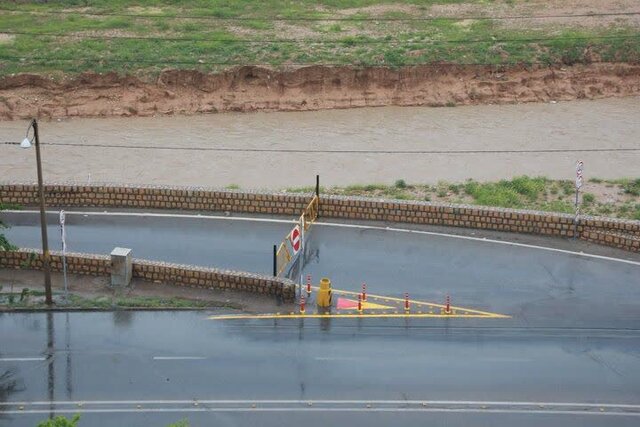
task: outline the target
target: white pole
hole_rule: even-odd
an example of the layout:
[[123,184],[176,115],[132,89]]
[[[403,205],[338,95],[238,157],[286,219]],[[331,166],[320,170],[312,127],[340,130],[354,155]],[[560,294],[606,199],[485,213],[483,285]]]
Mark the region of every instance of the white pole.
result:
[[64,295],[65,301],[68,301],[68,288],[67,277],[66,254],[66,242],[65,219],[65,214],[64,210],[60,210],[60,215],[61,237],[62,253],[63,267],[64,289]]
[[574,230],[574,239],[577,239],[578,230],[579,212],[579,191],[582,186],[583,182],[583,170],[584,164],[582,161],[578,161],[576,165],[576,176],[575,187],[576,191],[575,196],[575,207]]

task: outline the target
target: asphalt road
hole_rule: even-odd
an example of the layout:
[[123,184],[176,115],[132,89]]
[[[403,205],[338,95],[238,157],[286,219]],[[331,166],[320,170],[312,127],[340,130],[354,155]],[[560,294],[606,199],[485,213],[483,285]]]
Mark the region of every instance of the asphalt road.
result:
[[[366,282],[369,293],[401,297],[407,291],[412,299],[443,303],[448,293],[454,305],[511,315],[512,319],[498,322],[518,326],[598,328],[627,328],[640,326],[640,260],[627,262],[572,253],[448,236],[342,225],[316,224],[309,236],[307,261],[304,274],[311,274],[316,282],[323,276],[331,278],[335,288],[356,291]],[[134,257],[242,270],[270,274],[272,267],[272,246],[283,238],[292,226],[287,220],[270,220],[265,218],[183,217],[128,213],[113,216],[88,212],[67,215],[67,239],[69,251],[107,254],[116,246],[133,248]],[[24,212],[0,216],[11,228],[5,232],[10,240],[23,247],[39,247],[40,236],[36,213]],[[50,215],[50,248],[60,248],[60,235],[56,215]],[[477,320],[483,325],[490,320]]]
[[[305,273],[330,276],[337,288],[356,290],[365,280],[371,293],[399,296],[407,290],[414,299],[441,302],[448,292],[454,304],[511,315],[511,319],[333,319],[212,321],[202,312],[139,312],[0,315],[0,375],[2,410],[0,425],[32,425],[49,414],[83,412],[83,425],[162,425],[186,417],[194,425],[374,425],[557,425],[614,426],[637,425],[640,418],[640,264],[582,254],[450,236],[317,223],[309,244],[310,254]],[[116,244],[133,248],[136,257],[210,265],[269,273],[271,246],[291,228],[289,223],[239,219],[87,214],[67,217],[69,250],[108,253]],[[3,220],[12,225],[8,237],[21,246],[38,246],[38,232],[34,214],[4,214]],[[52,248],[59,247],[59,232],[51,225]]]
[[239,323],[208,321],[204,312],[116,312],[112,313],[0,314],[0,334],[3,338],[0,356],[0,374],[8,372],[2,382],[0,424],[30,427],[51,413],[83,413],[83,425],[162,425],[186,417],[194,425],[324,425],[453,425],[574,425],[613,426],[636,425],[640,419],[640,371],[639,367],[640,331],[488,327],[472,327],[450,324],[433,325],[422,321],[374,320],[361,323],[343,319]]

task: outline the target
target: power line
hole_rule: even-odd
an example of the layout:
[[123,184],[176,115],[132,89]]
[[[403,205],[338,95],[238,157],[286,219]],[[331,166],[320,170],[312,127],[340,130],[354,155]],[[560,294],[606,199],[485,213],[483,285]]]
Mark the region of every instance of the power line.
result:
[[[433,40],[400,40],[351,38],[339,40],[287,39],[240,39],[218,38],[207,38],[197,37],[193,38],[177,37],[122,36],[81,35],[47,32],[37,32],[3,31],[4,34],[21,35],[36,37],[47,37],[78,38],[104,40],[144,40],[174,42],[207,42],[264,44],[287,43],[330,44],[344,44],[348,45],[363,44],[452,44],[479,43],[524,43],[541,42],[560,39],[557,37],[539,37],[508,39],[504,38],[474,39],[461,40],[457,39]],[[640,38],[640,34],[626,35],[583,36],[563,37],[560,40],[567,41],[600,40]]]
[[474,20],[521,20],[577,18],[634,16],[640,15],[640,11],[594,13],[568,14],[524,15],[509,15],[495,16],[473,15],[451,17],[447,16],[396,17],[306,17],[302,16],[294,17],[282,17],[278,16],[264,17],[223,16],[205,15],[183,15],[171,14],[167,15],[153,14],[142,14],[107,12],[91,12],[85,11],[81,12],[54,10],[41,11],[0,8],[0,11],[36,15],[73,15],[119,17],[145,18],[154,19],[182,19],[230,21],[308,21],[347,22],[351,21],[358,22],[367,21],[384,22],[407,21],[429,21],[446,20],[451,21]]
[[[529,149],[489,150],[338,150],[328,149],[324,150],[312,149],[289,149],[267,148],[244,148],[222,147],[193,147],[140,145],[96,144],[68,143],[43,143],[43,145],[52,146],[65,146],[85,148],[135,149],[145,150],[194,151],[235,152],[243,153],[247,152],[270,153],[325,154],[425,154],[429,155],[448,154],[520,154],[553,153],[628,152],[640,152],[640,148],[589,148]],[[21,143],[15,142],[2,142],[0,144],[9,145],[18,145]]]

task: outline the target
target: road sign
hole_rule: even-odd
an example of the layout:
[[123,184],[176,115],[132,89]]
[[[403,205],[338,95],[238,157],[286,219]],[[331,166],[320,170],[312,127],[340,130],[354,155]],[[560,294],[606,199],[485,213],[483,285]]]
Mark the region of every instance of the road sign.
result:
[[580,189],[582,187],[583,183],[583,175],[584,165],[583,161],[578,161],[576,167],[576,189]]
[[290,235],[290,240],[292,248],[294,252],[294,254],[297,254],[300,249],[301,245],[301,237],[300,228],[297,224],[292,231]]

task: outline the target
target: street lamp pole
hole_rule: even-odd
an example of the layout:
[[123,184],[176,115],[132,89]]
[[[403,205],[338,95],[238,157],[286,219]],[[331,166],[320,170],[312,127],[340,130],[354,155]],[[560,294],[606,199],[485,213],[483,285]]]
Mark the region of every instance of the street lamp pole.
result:
[[[45,284],[45,300],[47,305],[52,305],[52,293],[50,267],[50,256],[48,246],[48,241],[46,217],[45,206],[45,195],[43,181],[40,146],[38,127],[37,119],[33,119],[30,124],[29,128],[33,128],[34,133],[35,147],[37,163],[37,169],[39,196],[41,232],[42,240],[43,264],[43,268]],[[24,148],[29,148],[30,142],[27,136],[21,145]]]

